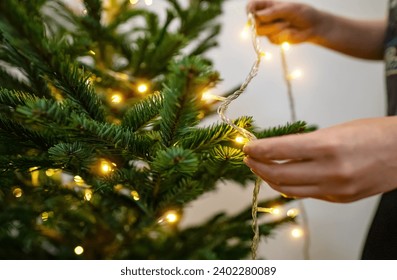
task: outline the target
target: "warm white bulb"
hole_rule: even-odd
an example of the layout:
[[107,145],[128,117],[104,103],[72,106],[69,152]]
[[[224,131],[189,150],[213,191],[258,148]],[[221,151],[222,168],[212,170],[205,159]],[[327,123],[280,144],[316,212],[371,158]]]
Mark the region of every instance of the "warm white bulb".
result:
[[131,191],[131,195],[135,201],[139,201],[140,199],[140,197],[137,191]]
[[213,98],[213,95],[209,92],[207,91],[203,93],[201,99],[202,101],[206,101],[208,102],[213,100],[212,96]]
[[281,209],[277,207],[275,208],[271,208],[271,214],[276,215],[280,215],[281,213]]
[[248,139],[241,136],[237,136],[234,141],[238,144],[244,144],[248,142]]
[[16,198],[20,198],[23,194],[23,192],[21,188],[18,187],[13,190],[13,194]]
[[273,215],[277,215],[276,216],[281,214],[282,210],[278,207],[267,208],[261,207],[257,207],[257,211],[259,212],[268,213]]
[[43,212],[41,215],[42,222],[43,220],[44,222],[48,220],[49,216],[49,213],[47,212]]
[[153,0],[145,0],[145,4],[148,6],[152,5],[153,4]]
[[304,234],[303,230],[299,228],[296,228],[291,231],[291,235],[292,237],[297,239],[302,237]]
[[75,247],[74,251],[76,255],[79,255],[83,254],[84,250],[85,249],[81,246],[76,246],[78,247]]
[[149,86],[145,83],[140,83],[139,85],[138,83],[137,89],[139,93],[145,93],[149,90]]
[[288,78],[292,80],[294,80],[299,79],[303,77],[303,71],[301,69],[297,69],[290,73]]
[[162,217],[159,221],[161,223],[165,221],[171,224],[174,223],[175,223],[179,220],[179,216],[177,212],[173,211],[169,211],[163,215],[163,219]]
[[85,185],[85,182],[82,177],[77,175],[78,176],[74,176],[74,181],[78,186],[82,186]]
[[293,208],[291,210],[290,208],[287,212],[287,216],[293,218],[294,218],[299,215],[299,209]]
[[204,91],[202,95],[201,100],[207,102],[207,103],[211,103],[213,101],[223,101],[227,98],[220,96],[214,95],[209,91]]
[[84,198],[86,201],[90,201],[92,198],[93,193],[92,190],[88,189],[86,190],[85,191]]
[[112,94],[111,101],[111,102],[116,104],[121,103],[123,98],[121,94],[114,94],[113,96]]
[[104,173],[109,173],[113,171],[113,169],[116,165],[115,163],[111,163],[106,161],[107,160],[102,160],[101,163],[100,167],[103,174]]
[[130,0],[130,3],[133,5],[137,4],[139,1],[140,0]]
[[250,37],[250,25],[247,23],[244,28],[241,32],[240,35],[241,39],[246,40]]
[[170,223],[174,223],[178,220],[178,216],[176,214],[172,213],[170,215],[169,213],[166,217],[166,220]]
[[54,169],[47,169],[49,170],[45,170],[47,171],[45,172],[48,177],[52,177],[56,172],[56,170]]
[[107,173],[111,171],[111,168],[109,164],[105,163],[103,163],[101,167],[102,171],[105,173]]
[[289,51],[291,47],[290,43],[288,42],[284,42],[281,44],[281,48],[285,51]]

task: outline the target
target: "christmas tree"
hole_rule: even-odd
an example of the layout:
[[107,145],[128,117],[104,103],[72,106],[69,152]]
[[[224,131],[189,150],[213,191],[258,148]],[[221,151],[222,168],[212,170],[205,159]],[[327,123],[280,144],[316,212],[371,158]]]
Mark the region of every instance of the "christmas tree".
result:
[[[1,0],[0,6],[0,259],[243,259],[249,256],[252,235],[251,222],[251,205],[235,216],[217,213],[206,222],[189,228],[181,228],[178,223],[185,206],[205,193],[213,191],[219,181],[233,180],[243,186],[251,185],[256,178],[243,163],[242,145],[234,140],[242,136],[227,124],[216,123],[208,127],[199,126],[200,122],[216,111],[217,101],[202,102],[202,93],[215,86],[221,78],[204,54],[217,45],[216,38],[221,29],[217,19],[222,11],[222,0],[193,0],[188,1],[167,0],[168,7],[162,16],[131,0],[85,0],[74,6],[60,0]],[[252,117],[241,117],[234,122],[260,138],[306,131],[305,123],[300,122],[263,130],[254,128]],[[262,236],[269,236],[278,225],[294,221],[294,217],[286,217],[278,220],[259,224]],[[260,201],[259,206],[267,208],[289,202],[287,198],[280,197],[267,201]]]

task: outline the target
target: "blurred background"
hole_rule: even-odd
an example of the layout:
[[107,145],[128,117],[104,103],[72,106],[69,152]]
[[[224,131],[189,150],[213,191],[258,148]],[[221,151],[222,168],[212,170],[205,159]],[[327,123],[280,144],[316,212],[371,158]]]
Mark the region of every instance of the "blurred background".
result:
[[[323,128],[354,119],[383,116],[385,112],[385,92],[382,63],[355,59],[308,44],[302,44],[291,48],[287,55],[290,70],[300,69],[304,75],[293,83],[293,91],[296,102],[297,118]],[[355,203],[347,204],[335,204],[311,199],[303,200],[309,217],[310,251],[310,259],[358,259],[379,197],[373,197]],[[289,108],[285,84],[283,82],[279,48],[262,39],[262,48],[272,54],[272,59],[263,63],[259,74],[250,86],[247,92],[230,107],[229,112],[230,117],[249,115],[254,117],[257,127],[266,127],[284,124],[290,120]],[[211,57],[215,63],[215,67],[221,74],[223,81],[214,91],[222,92],[243,82],[254,60],[254,53],[249,39],[244,39],[240,36],[247,20],[245,9],[247,1],[239,0],[229,0],[226,4],[223,18],[223,30],[220,40],[220,47],[211,52]],[[189,225],[203,220],[216,211],[236,212],[251,203],[251,185],[244,190],[227,182],[220,186],[218,191],[205,196],[191,205],[187,210],[183,223]],[[310,4],[321,9],[349,17],[365,19],[387,18],[387,0],[303,0],[299,2]],[[292,238],[291,227],[287,226],[275,233],[274,237],[263,241],[259,250],[259,256],[270,259],[303,259],[302,249],[304,238]],[[260,196],[264,198],[277,195],[268,186],[263,185]],[[160,1],[154,1],[153,9],[162,9]]]

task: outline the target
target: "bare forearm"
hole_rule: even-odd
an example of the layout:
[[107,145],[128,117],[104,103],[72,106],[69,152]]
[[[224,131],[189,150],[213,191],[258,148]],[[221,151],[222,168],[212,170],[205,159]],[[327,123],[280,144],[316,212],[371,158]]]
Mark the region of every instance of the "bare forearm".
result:
[[383,58],[383,45],[385,37],[387,25],[386,20],[367,21],[361,20],[354,20],[341,17],[320,11],[324,23],[320,26],[316,36],[311,41],[314,43],[325,47],[354,57],[378,60]]

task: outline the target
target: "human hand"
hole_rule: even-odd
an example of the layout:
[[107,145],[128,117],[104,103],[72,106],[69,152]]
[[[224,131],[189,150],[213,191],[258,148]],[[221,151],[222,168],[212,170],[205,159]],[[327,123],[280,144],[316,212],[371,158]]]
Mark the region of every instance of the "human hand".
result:
[[378,118],[358,120],[319,130],[308,134],[292,135],[258,140],[250,142],[244,147],[244,151],[247,155],[245,162],[253,171],[267,182],[273,189],[291,197],[309,197],[334,202],[351,202],[377,194],[391,191],[397,187],[397,117]]
[[267,36],[272,43],[279,44],[286,41],[292,43],[315,42],[316,38],[320,35],[325,24],[324,18],[319,11],[310,6],[304,4],[284,2],[263,0],[251,0],[247,6],[247,10],[255,15],[258,35]]

